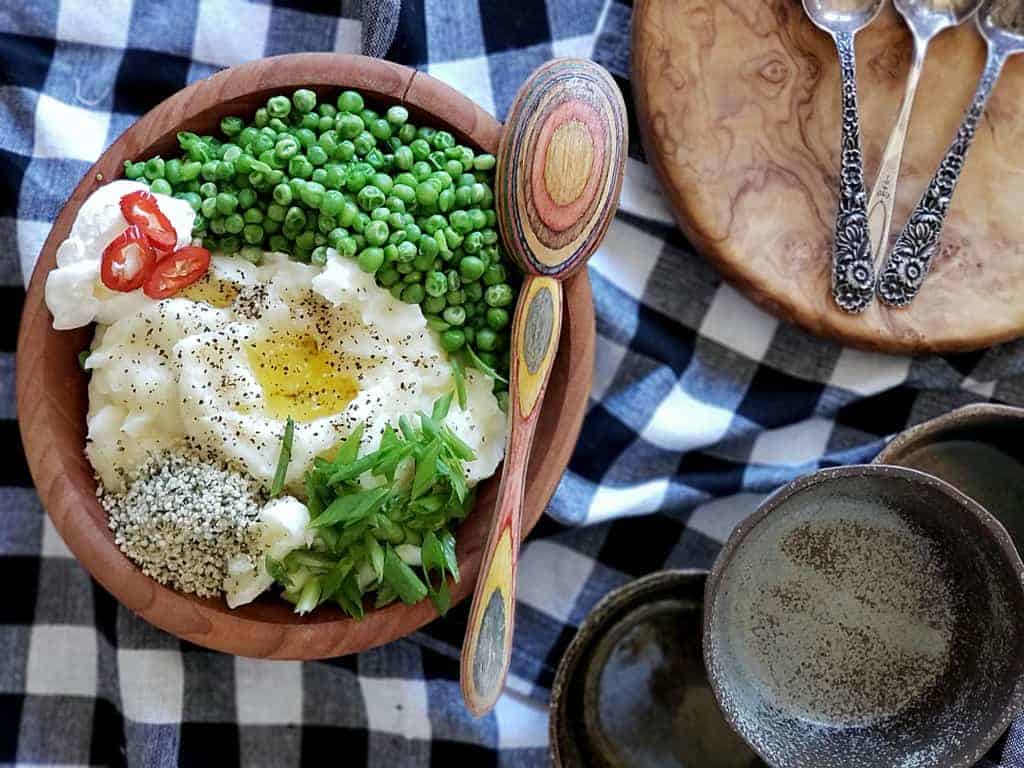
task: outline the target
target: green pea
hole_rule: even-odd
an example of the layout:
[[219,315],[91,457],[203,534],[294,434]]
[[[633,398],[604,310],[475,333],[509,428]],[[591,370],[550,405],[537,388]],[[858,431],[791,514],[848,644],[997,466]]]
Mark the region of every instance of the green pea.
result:
[[392,131],[392,125],[385,119],[379,118],[372,121],[369,125],[369,129],[374,138],[381,141],[385,141],[391,137]]
[[150,189],[153,193],[169,195],[172,193],[172,188],[170,184],[166,179],[159,178],[151,181]]
[[291,176],[305,179],[311,177],[313,170],[313,164],[303,155],[296,155],[290,159],[288,166],[288,171]]
[[353,167],[349,172],[346,182],[346,187],[349,192],[356,193],[360,191],[367,183],[367,175],[362,169]]
[[291,110],[291,103],[286,96],[274,96],[269,99],[266,106],[267,115],[271,118],[282,118],[287,116]]
[[464,250],[470,254],[478,253],[483,247],[483,237],[480,232],[473,231],[469,233],[465,238],[462,245]]
[[164,177],[171,185],[178,184],[182,181],[181,175],[183,163],[180,159],[174,158],[165,162]]
[[158,178],[163,178],[165,170],[165,162],[159,155],[146,161],[144,168],[144,175],[148,180],[152,181]]
[[376,186],[372,184],[368,184],[358,191],[357,197],[357,201],[360,207],[364,210],[372,210],[383,205],[386,200],[385,193]]
[[307,220],[305,211],[301,208],[297,206],[292,206],[287,210],[284,222],[285,227],[296,230],[300,230],[306,226]]
[[443,170],[453,179],[458,178],[463,172],[463,164],[457,160],[449,160],[445,162]]
[[422,161],[414,163],[410,172],[415,178],[417,183],[427,180],[432,172],[431,166],[427,163]]
[[366,227],[363,233],[368,243],[373,246],[380,246],[386,243],[389,235],[389,229],[386,223],[382,221],[372,221]]
[[382,221],[386,222],[391,216],[391,211],[387,208],[383,206],[380,206],[373,209],[370,214],[372,220],[377,221]]
[[375,147],[376,141],[372,134],[363,129],[353,140],[356,152],[359,155],[365,156]]
[[368,215],[360,211],[354,219],[351,226],[360,235],[362,235],[367,225],[372,221]]
[[455,190],[454,203],[455,207],[464,208],[471,205],[471,191],[469,187],[465,186],[461,186]]
[[233,213],[237,207],[238,203],[237,197],[233,194],[229,192],[220,192],[215,199],[217,212],[225,216]]
[[206,218],[211,218],[217,215],[217,202],[216,197],[210,197],[203,200],[201,204],[200,211]]
[[454,352],[464,346],[466,340],[465,335],[460,329],[450,329],[445,331],[441,334],[440,341],[442,348],[449,352]]
[[287,252],[290,248],[288,239],[281,235],[273,235],[269,240],[268,245],[268,249],[273,252]]
[[409,170],[415,162],[415,159],[411,148],[407,146],[400,146],[394,150],[394,166],[402,170]]
[[336,132],[332,129],[328,129],[321,133],[321,134],[317,141],[317,145],[330,155],[333,155],[338,148],[339,144]]
[[449,187],[449,188],[442,189],[438,196],[437,206],[439,210],[446,213],[452,209],[455,204],[455,194],[453,188]]
[[328,117],[334,117],[337,111],[335,107],[328,103],[320,103],[317,108],[318,112],[323,116]]
[[[363,132],[365,127],[361,118],[357,115],[344,112],[337,117],[335,125],[336,130],[343,139],[349,140],[353,140]],[[356,148],[353,143],[353,150]]]
[[438,297],[444,296],[448,290],[448,282],[446,276],[440,272],[435,271],[427,274],[425,282],[425,291],[429,296]]
[[394,213],[398,214],[406,212],[406,204],[399,198],[392,195],[387,197],[385,202],[385,206]]
[[242,215],[245,222],[252,224],[258,224],[263,222],[264,218],[263,212],[257,207],[251,207],[244,210]]
[[249,244],[256,245],[262,243],[265,233],[263,227],[258,224],[252,223],[244,226],[242,230],[243,239]]
[[314,110],[316,106],[317,100],[316,94],[312,91],[308,89],[300,89],[295,91],[292,97],[292,102],[296,109],[301,113],[308,113]]
[[254,115],[254,126],[257,128],[262,128],[268,125],[270,117],[266,107],[262,107],[257,109]]
[[500,264],[491,264],[486,269],[483,276],[483,281],[486,286],[494,286],[505,282],[507,276],[505,268]]
[[124,168],[125,178],[132,180],[136,180],[143,177],[144,175],[146,164],[145,162],[139,162],[133,163],[130,161],[125,161]]
[[419,252],[416,245],[408,241],[403,241],[397,245],[397,251],[396,258],[399,262],[406,263],[412,263],[416,258]]
[[225,231],[231,234],[237,234],[241,233],[245,225],[244,221],[241,215],[236,213],[225,217],[224,220],[224,225]]
[[494,307],[505,307],[512,303],[513,297],[513,291],[509,285],[502,283],[503,284],[491,285],[485,292],[484,299],[489,306]]
[[462,286],[462,280],[458,271],[454,269],[449,269],[446,273],[445,272],[449,290],[459,290]]
[[453,212],[449,218],[450,224],[455,231],[465,234],[473,230],[472,219],[468,212],[459,210]]
[[399,128],[397,136],[403,144],[407,145],[416,138],[416,127],[409,123],[405,123]]
[[240,250],[241,242],[238,237],[232,235],[224,237],[220,240],[220,248],[223,253],[228,255],[236,253]]
[[473,161],[473,168],[479,171],[487,171],[493,169],[496,163],[496,159],[494,155],[490,154],[482,154],[476,156]]
[[345,171],[343,167],[333,163],[326,166],[325,178],[323,182],[326,187],[330,189],[339,189],[344,185],[346,177]]
[[322,166],[328,161],[329,157],[327,152],[323,148],[318,145],[312,145],[307,150],[307,157],[310,163],[315,166]]
[[334,217],[321,212],[317,217],[317,229],[320,234],[327,235],[338,226]]
[[341,255],[351,258],[356,254],[360,247],[359,243],[355,237],[349,236],[342,239],[337,250],[338,250]]
[[416,139],[409,144],[409,148],[413,155],[415,161],[424,161],[429,155],[431,150],[429,145],[424,139]]
[[200,175],[202,167],[202,163],[198,161],[190,161],[183,164],[181,174],[182,180],[188,182],[198,179]]
[[446,305],[445,300],[443,296],[436,296],[427,295],[424,299],[421,305],[425,314],[431,314],[436,315],[443,311]]
[[355,157],[355,149],[354,145],[351,141],[345,140],[339,143],[338,147],[333,156],[333,159],[342,162],[349,162]]
[[413,283],[405,286],[401,293],[401,300],[410,304],[418,304],[425,298],[425,292],[423,286],[418,283]]
[[328,256],[327,249],[325,246],[317,246],[312,252],[310,258],[311,264],[322,267],[326,264]]
[[275,156],[283,160],[288,160],[295,156],[299,151],[300,147],[298,140],[294,136],[286,135],[277,140],[274,146],[274,152]]
[[319,208],[325,191],[326,191],[323,185],[319,183],[310,181],[305,184],[300,195],[302,202],[312,208]]
[[350,201],[346,200],[343,204],[340,212],[337,216],[339,224],[344,227],[351,227],[360,212],[356,204]]
[[450,290],[446,295],[446,299],[449,304],[455,306],[459,306],[465,303],[465,292],[460,289],[458,290]]
[[409,117],[408,111],[404,106],[396,105],[389,108],[386,113],[386,118],[391,125],[400,126],[405,124]]
[[268,205],[266,215],[268,219],[279,222],[283,222],[284,221],[287,210],[284,206],[275,202]]
[[349,90],[341,92],[337,99],[337,109],[342,112],[355,113],[360,112],[364,107],[364,102],[362,96],[357,92]]
[[292,202],[293,194],[291,187],[287,183],[282,183],[275,186],[272,193],[273,199],[279,206],[287,206]]
[[443,313],[443,320],[453,326],[460,326],[464,324],[466,320],[466,313],[464,308],[460,306],[448,306]]
[[269,219],[270,218],[264,218],[262,224],[267,234],[275,234],[280,231],[282,226],[281,222]]
[[226,234],[224,217],[215,217],[209,219],[208,226],[211,232],[216,235],[222,235]]
[[400,281],[401,275],[397,270],[390,266],[380,269],[377,273],[377,281],[382,287],[389,288]]
[[466,256],[459,262],[459,270],[461,277],[468,282],[472,282],[478,280],[484,275],[485,267],[482,261],[478,258],[474,256]]
[[336,227],[327,233],[328,244],[333,248],[340,251],[341,241],[348,236],[348,231],[340,227]]
[[305,230],[297,235],[295,239],[296,248],[303,251],[311,252],[316,245],[316,238],[315,233],[311,230]]
[[488,351],[492,351],[496,348],[498,340],[497,334],[492,330],[488,328],[480,328],[475,335],[475,345],[481,350]]

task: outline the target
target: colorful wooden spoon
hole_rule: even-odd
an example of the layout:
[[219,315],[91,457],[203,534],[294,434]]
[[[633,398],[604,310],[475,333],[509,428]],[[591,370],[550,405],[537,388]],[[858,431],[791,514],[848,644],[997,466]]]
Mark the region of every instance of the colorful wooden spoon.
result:
[[604,68],[583,59],[556,59],[536,70],[519,91],[507,118],[499,149],[495,194],[499,224],[505,247],[526,275],[513,321],[508,432],[503,473],[491,529],[476,586],[462,656],[461,685],[468,709],[478,717],[492,709],[502,690],[510,661],[514,619],[514,597],[524,483],[540,406],[559,343],[562,314],[562,282],[582,267],[600,244],[617,208],[626,155],[627,127],[625,108],[618,86]]

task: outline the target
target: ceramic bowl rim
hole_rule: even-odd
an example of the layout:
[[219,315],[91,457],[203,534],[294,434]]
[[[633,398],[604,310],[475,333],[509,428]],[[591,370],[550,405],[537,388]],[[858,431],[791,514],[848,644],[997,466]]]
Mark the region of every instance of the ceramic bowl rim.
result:
[[961,407],[906,429],[892,438],[874,460],[873,464],[895,465],[915,449],[928,442],[932,438],[961,427],[998,422],[1015,423],[1024,428],[1024,408],[1008,405],[989,403],[976,403]]
[[[732,562],[740,545],[755,528],[794,496],[811,487],[850,477],[895,477],[930,487],[944,494],[975,516],[997,545],[1006,563],[1011,566],[1024,590],[1024,565],[1008,533],[995,517],[976,502],[945,481],[918,470],[885,464],[863,464],[822,469],[794,480],[768,496],[753,513],[736,527],[725,542],[708,575],[705,589],[702,640],[705,667],[716,702],[730,726],[767,765],[772,764],[758,745],[751,742],[739,727],[737,720],[724,704],[721,690],[726,688],[714,664],[715,649],[710,607],[716,600],[724,571]],[[1024,672],[1014,682],[1013,692],[992,727],[985,733],[976,735],[973,750],[964,760],[947,764],[942,768],[972,768],[1003,734],[1016,714],[1024,707]]]

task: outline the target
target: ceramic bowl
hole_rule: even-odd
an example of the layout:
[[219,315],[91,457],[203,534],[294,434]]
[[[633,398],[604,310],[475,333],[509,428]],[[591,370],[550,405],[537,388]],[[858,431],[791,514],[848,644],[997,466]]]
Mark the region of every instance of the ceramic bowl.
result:
[[[68,332],[54,331],[44,301],[44,281],[55,262],[55,249],[67,235],[80,205],[98,185],[121,176],[124,160],[177,152],[177,131],[213,132],[224,115],[253,113],[269,96],[303,87],[330,94],[347,87],[361,90],[370,106],[402,102],[409,110],[412,120],[446,127],[459,139],[496,154],[502,126],[466,97],[427,74],[387,62],[359,56],[309,53],[270,58],[222,71],[173,95],[140,119],[115,141],[88,172],[54,222],[29,285],[19,337],[17,359],[18,416],[28,462],[42,502],[59,533],[82,565],[126,606],[159,627],[195,644],[241,655],[278,658],[313,659],[360,651],[407,635],[437,616],[429,600],[412,607],[397,605],[369,612],[361,622],[348,619],[338,610],[325,606],[307,617],[296,616],[284,601],[266,598],[231,612],[222,600],[182,595],[147,578],[117,549],[95,496],[96,484],[85,455],[86,378],[75,359],[91,338],[92,328]],[[527,532],[539,518],[566,466],[580,429],[592,377],[595,330],[592,299],[585,270],[566,285],[566,314],[558,356],[539,421],[536,444],[527,479],[523,524]],[[478,503],[457,534],[462,581],[453,589],[453,603],[473,592],[498,485],[494,479],[482,485]]]
[[1007,530],[1019,551],[1024,545],[1024,409],[996,404],[974,404],[958,409],[906,430],[891,441],[874,462],[913,468],[943,479],[976,501],[999,520]]
[[777,768],[931,768],[967,768],[974,765],[1002,733],[1024,700],[1024,567],[1006,531],[987,511],[943,481],[917,471],[889,466],[856,466],[822,471],[793,482],[769,498],[730,536],[709,577],[705,605],[704,654],[711,683],[726,718],[767,763]]
[[723,719],[707,681],[701,650],[703,602],[707,571],[670,570],[652,573],[607,594],[584,619],[560,663],[552,689],[550,730],[553,762],[556,768],[753,768],[763,764]]

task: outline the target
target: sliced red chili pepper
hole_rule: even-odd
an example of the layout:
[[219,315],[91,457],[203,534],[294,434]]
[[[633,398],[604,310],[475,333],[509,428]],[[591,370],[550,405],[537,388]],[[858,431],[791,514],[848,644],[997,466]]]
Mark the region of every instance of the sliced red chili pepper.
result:
[[137,226],[141,229],[161,258],[174,250],[177,243],[177,234],[169,219],[159,208],[156,197],[148,191],[140,190],[123,196],[120,200],[120,206],[123,216],[129,223]]
[[156,261],[156,255],[148,239],[139,227],[129,226],[104,249],[101,260],[101,280],[106,287],[114,291],[129,292],[142,286]]
[[210,252],[204,248],[193,246],[187,246],[165,257],[158,262],[145,282],[143,289],[146,295],[155,299],[167,298],[200,279],[208,270],[210,262]]

